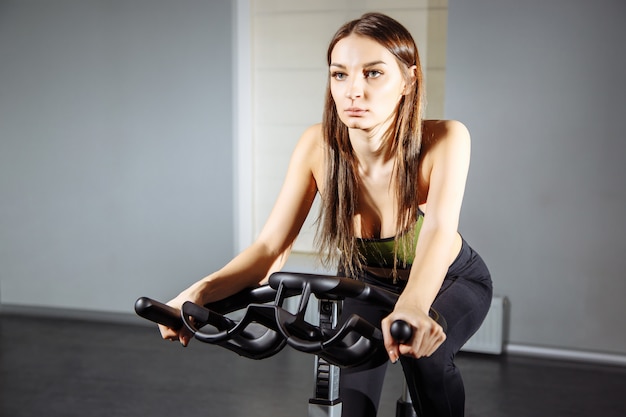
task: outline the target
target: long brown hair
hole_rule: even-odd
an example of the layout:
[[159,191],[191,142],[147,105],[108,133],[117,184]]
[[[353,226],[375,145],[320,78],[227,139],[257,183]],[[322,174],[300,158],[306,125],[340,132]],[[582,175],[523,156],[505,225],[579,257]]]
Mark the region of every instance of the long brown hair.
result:
[[[398,251],[398,236],[409,228],[418,217],[418,163],[421,147],[423,100],[423,78],[417,48],[409,31],[397,21],[381,13],[367,13],[360,18],[347,23],[338,30],[330,42],[327,53],[327,64],[331,64],[331,54],[338,41],[352,34],[374,39],[395,56],[402,71],[407,85],[413,86],[400,101],[394,122],[387,135],[394,160],[395,194],[397,201],[396,235],[395,252]],[[328,265],[339,261],[340,271],[350,276],[355,276],[363,269],[363,260],[358,250],[354,227],[354,217],[357,212],[359,182],[356,159],[349,139],[348,128],[340,120],[331,94],[329,78],[326,94],[323,122],[323,129],[326,153],[325,158],[325,177],[316,241],[324,262]],[[416,65],[415,81],[408,69]],[[394,273],[397,266],[397,260],[394,264]]]

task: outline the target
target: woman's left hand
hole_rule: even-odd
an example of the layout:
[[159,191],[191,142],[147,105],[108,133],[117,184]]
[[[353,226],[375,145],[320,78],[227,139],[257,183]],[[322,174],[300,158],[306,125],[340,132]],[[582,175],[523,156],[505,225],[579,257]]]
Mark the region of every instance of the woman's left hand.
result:
[[[391,314],[382,320],[381,324],[384,340],[384,344],[390,359],[394,364],[402,354],[410,357],[418,358],[431,356],[445,340],[446,336],[441,326],[426,313],[418,307],[409,305],[405,305],[399,300]],[[412,335],[411,339],[401,344],[394,340],[390,332],[391,324],[397,320],[402,320],[408,323],[412,329]]]

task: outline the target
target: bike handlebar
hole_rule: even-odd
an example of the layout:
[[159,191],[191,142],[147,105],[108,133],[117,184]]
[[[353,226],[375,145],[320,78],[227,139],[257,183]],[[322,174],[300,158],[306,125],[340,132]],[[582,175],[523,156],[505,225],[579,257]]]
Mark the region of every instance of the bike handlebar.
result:
[[[135,310],[139,316],[154,322],[165,325],[175,330],[179,330],[184,324],[194,333],[194,337],[204,342],[219,345],[240,355],[253,359],[264,359],[277,353],[287,344],[283,337],[267,326],[259,324],[263,315],[249,303],[253,301],[260,302],[268,302],[274,300],[275,290],[265,286],[245,290],[217,302],[208,304],[204,307],[188,302],[184,304],[180,311],[164,304],[146,297],[139,298],[135,304]],[[249,319],[237,321],[230,318],[226,315],[245,308]],[[202,330],[204,326],[212,328],[214,332],[206,332]]]
[[[319,299],[329,300],[358,299],[391,310],[399,296],[395,293],[348,278],[295,273],[277,272],[270,276],[269,285],[246,290],[218,302],[202,306],[187,302],[178,310],[145,297],[138,299],[134,308],[140,316],[178,330],[183,323],[199,341],[222,346],[248,358],[259,359],[271,356],[278,352],[287,344],[300,351],[316,354],[329,362],[342,367],[356,366],[371,357],[382,345],[383,336],[379,328],[356,314],[346,318],[333,329],[323,329],[304,320],[311,293]],[[397,321],[392,324],[392,336],[401,343],[408,341],[411,337],[412,328],[406,323],[400,325]],[[297,311],[293,314],[283,307],[285,300],[296,295],[300,297]],[[446,330],[445,320],[432,308],[429,315]],[[244,315],[238,320],[229,318],[225,315],[244,309]],[[204,326],[209,327],[212,331],[205,331]]]
[[395,320],[390,327],[390,333],[394,340],[400,344],[403,344],[407,342],[411,339],[413,334],[412,327],[406,322],[402,320]]
[[136,300],[134,308],[136,313],[140,316],[156,323],[164,325],[174,330],[178,330],[182,327],[183,323],[178,310],[165,304],[151,299],[147,297],[141,297]]

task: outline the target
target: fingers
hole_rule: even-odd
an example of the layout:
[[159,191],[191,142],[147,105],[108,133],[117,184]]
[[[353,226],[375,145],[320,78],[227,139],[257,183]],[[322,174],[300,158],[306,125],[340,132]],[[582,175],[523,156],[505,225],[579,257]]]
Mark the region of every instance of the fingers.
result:
[[177,331],[162,325],[159,325],[159,329],[161,333],[161,335],[164,340],[175,341],[179,341],[184,348],[190,343],[191,335],[187,329],[181,329]]
[[436,325],[428,330],[416,331],[413,339],[410,344],[400,346],[400,354],[417,358],[430,357],[439,347],[445,340],[445,335],[441,329],[437,329]]
[[390,328],[390,321],[388,317],[383,319],[381,323],[381,328],[383,335],[384,345],[390,360],[393,364],[397,362],[400,356],[400,352],[399,350],[400,346],[394,339],[391,335]]
[[189,343],[191,336],[186,332],[185,331],[181,331],[179,335],[179,340],[181,344],[183,347],[187,347]]
[[158,327],[162,337],[164,340],[175,341],[179,339],[178,333],[174,330],[163,325],[158,325]]
[[400,355],[410,356],[415,358],[430,357],[441,345],[445,341],[446,336],[441,327],[436,322],[432,321],[431,323],[424,323],[421,325],[413,328],[413,336],[412,340],[405,344],[398,345],[398,351]]
[[424,343],[424,356],[429,357],[438,349],[445,340],[446,336],[442,329],[440,325],[435,325],[430,335],[429,339],[429,343]]

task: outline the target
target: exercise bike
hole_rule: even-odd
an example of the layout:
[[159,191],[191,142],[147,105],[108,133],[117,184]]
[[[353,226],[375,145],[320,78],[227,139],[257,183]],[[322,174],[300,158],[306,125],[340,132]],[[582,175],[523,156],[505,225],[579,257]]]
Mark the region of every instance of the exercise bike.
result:
[[[353,298],[387,308],[392,309],[398,297],[395,293],[349,278],[298,273],[276,272],[269,277],[269,284],[242,291],[220,301],[201,306],[187,301],[180,311],[157,301],[144,297],[139,298],[135,304],[135,312],[142,317],[175,329],[185,326],[194,334],[194,338],[202,342],[221,346],[247,358],[258,360],[275,355],[287,345],[299,351],[315,355],[314,369],[315,373],[314,396],[309,399],[308,417],[341,417],[342,404],[339,392],[340,369],[358,365],[368,360],[383,346],[383,336],[378,324],[372,324],[359,316],[341,317],[341,306],[344,299]],[[396,417],[416,417],[405,381],[403,392],[397,402]],[[411,327],[403,321],[395,321],[391,327],[392,336],[401,343],[411,338]],[[316,324],[310,317],[309,301],[314,298],[318,301]],[[446,330],[446,320],[431,308],[430,316]]]

